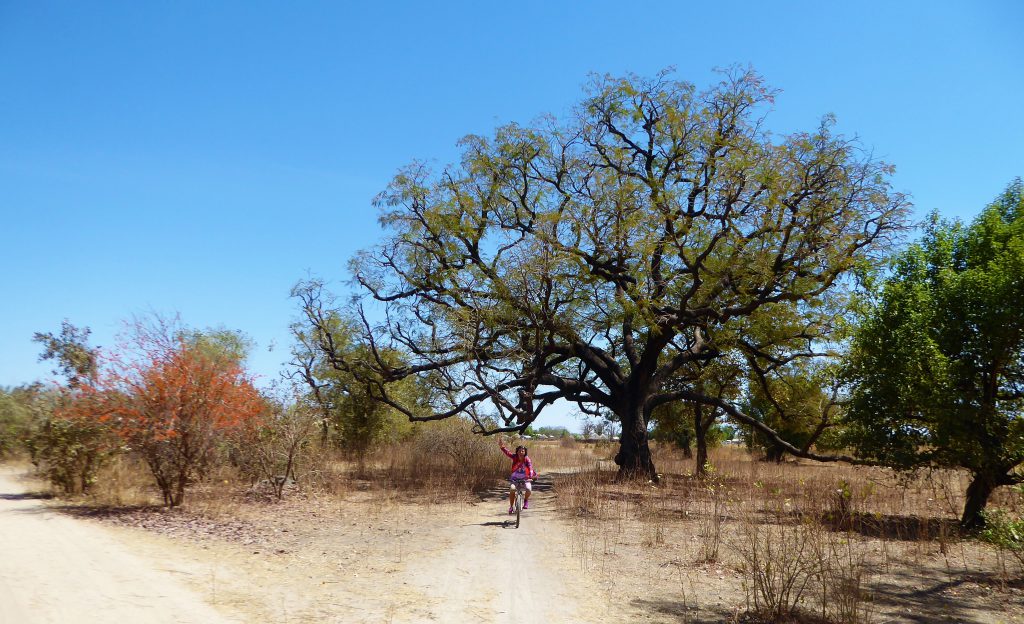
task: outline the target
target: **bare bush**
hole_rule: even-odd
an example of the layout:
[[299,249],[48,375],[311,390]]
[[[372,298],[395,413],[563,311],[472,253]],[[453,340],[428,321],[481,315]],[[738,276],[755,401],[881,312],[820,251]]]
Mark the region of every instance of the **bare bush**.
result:
[[280,501],[287,484],[299,482],[300,467],[308,454],[310,441],[319,423],[317,415],[310,409],[300,404],[286,406],[279,406],[266,418],[260,421],[253,421],[238,429],[232,437],[230,455],[232,461],[249,480],[254,487],[259,483],[265,484]]
[[698,517],[698,534],[700,541],[700,549],[698,555],[698,562],[713,562],[718,560],[720,547],[722,542],[722,527],[724,508],[724,484],[712,466],[708,464],[705,468],[705,476],[702,482],[701,508]]
[[870,596],[866,590],[868,567],[864,550],[851,534],[833,531],[819,523],[813,515],[793,508],[788,500],[773,499],[761,513],[747,518],[741,527],[736,549],[741,558],[740,568],[749,610],[759,621],[772,622],[798,621],[802,614],[817,613],[822,621],[846,624],[863,624],[870,621]]
[[813,588],[812,583],[821,573],[821,563],[814,555],[809,538],[813,528],[801,524],[789,526],[764,518],[760,522],[750,521],[743,524],[737,548],[742,558],[740,570],[744,577],[744,588],[747,594],[748,609],[772,621],[782,621],[795,615],[798,608]]

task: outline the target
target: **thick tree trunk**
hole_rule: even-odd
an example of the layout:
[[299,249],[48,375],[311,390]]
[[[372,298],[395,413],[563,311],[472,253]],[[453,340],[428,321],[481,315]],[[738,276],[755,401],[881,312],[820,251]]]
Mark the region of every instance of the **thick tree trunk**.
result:
[[619,466],[618,479],[633,479],[640,478],[658,482],[659,478],[656,472],[651,456],[647,432],[647,422],[641,405],[626,405],[618,414],[622,428],[620,439],[620,448],[614,462]]
[[697,438],[696,453],[696,466],[695,475],[699,478],[703,478],[707,476],[708,458],[708,452],[706,436],[698,434]]
[[982,514],[993,491],[1006,480],[1006,471],[986,471],[973,473],[973,479],[967,488],[965,505],[960,525],[964,529],[971,530],[984,527],[984,519]]

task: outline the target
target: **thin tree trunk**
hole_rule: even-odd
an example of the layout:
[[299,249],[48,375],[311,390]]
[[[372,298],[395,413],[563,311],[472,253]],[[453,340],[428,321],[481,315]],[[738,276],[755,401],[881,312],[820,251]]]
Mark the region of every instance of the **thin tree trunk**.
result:
[[172,506],[180,506],[183,501],[185,488],[187,481],[187,473],[184,469],[179,472],[177,479],[176,487],[172,504]]
[[695,476],[702,479],[706,476],[709,463],[708,454],[707,433],[715,418],[715,413],[713,409],[710,418],[705,419],[705,406],[699,403],[694,403],[694,425],[697,451],[696,456],[696,465]]
[[765,461],[769,461],[777,463],[781,463],[783,461],[785,454],[785,450],[781,447],[771,442],[768,442],[765,447]]
[[708,450],[706,434],[706,430],[701,425],[701,420],[702,408],[696,405],[695,412],[696,450],[696,464],[695,475],[699,478],[703,478],[707,475],[708,457]]

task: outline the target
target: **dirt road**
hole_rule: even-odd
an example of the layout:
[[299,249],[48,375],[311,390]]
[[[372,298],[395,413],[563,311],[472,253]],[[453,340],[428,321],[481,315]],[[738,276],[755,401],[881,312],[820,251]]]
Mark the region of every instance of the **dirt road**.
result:
[[402,570],[402,583],[426,597],[421,609],[431,622],[491,622],[495,624],[510,624],[514,622],[607,622],[607,609],[602,591],[580,572],[578,561],[570,557],[568,545],[561,540],[565,535],[544,492],[537,492],[532,502],[532,509],[523,512],[523,521],[518,530],[507,525],[503,503],[492,503],[493,507],[477,506],[467,510],[440,515],[424,533],[426,547]]
[[508,527],[500,494],[473,504],[397,505],[371,510],[357,503],[347,503],[311,521],[308,510],[280,509],[250,521],[273,536],[259,545],[207,539],[185,539],[70,517],[50,509],[46,502],[28,493],[12,470],[0,467],[0,624],[77,623],[124,621],[136,623],[203,623],[273,621],[330,623],[471,622],[502,624],[517,622],[591,622],[626,621],[609,617],[610,601],[596,582],[583,573],[554,511],[550,493],[537,491],[520,529]]
[[0,624],[87,623],[131,622],[141,624],[187,623],[214,624],[227,621],[156,563],[135,555],[102,526],[69,518],[48,509],[43,500],[25,490],[11,469],[0,467]]

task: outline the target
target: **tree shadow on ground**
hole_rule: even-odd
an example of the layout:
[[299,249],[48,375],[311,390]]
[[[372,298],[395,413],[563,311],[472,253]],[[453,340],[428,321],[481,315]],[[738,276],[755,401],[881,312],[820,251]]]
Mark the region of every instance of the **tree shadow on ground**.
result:
[[821,522],[833,530],[845,532],[855,532],[867,537],[901,541],[932,541],[958,538],[960,534],[959,524],[955,519],[914,516],[891,515],[855,512],[845,514],[829,513],[821,517]]
[[128,515],[139,512],[150,512],[173,513],[177,512],[185,513],[185,509],[177,508],[169,508],[163,505],[148,504],[144,505],[127,505],[123,506],[103,505],[66,505],[56,506],[51,508],[73,516],[92,518],[104,518]]
[[14,494],[10,493],[0,493],[0,500],[18,501],[25,500],[46,500],[54,498],[54,494],[47,492],[27,492],[23,493],[18,493]]
[[[493,487],[478,491],[477,495],[481,501],[493,501],[507,499],[509,494],[509,485],[507,481],[503,481]],[[533,489],[534,495],[541,493],[548,493],[553,492],[554,486],[554,482],[551,475],[540,475],[533,483]]]
[[[991,621],[992,614],[990,601],[984,600],[990,592],[985,591],[984,586],[1007,587],[996,575],[978,574],[968,574],[943,580],[929,574],[911,572],[902,576],[899,582],[891,581],[871,583],[870,590],[873,596],[874,611],[884,611],[890,615],[898,615],[898,621],[911,622],[919,624],[936,624],[954,622],[966,624],[978,624]],[[1008,594],[1009,600],[1014,596]]]

